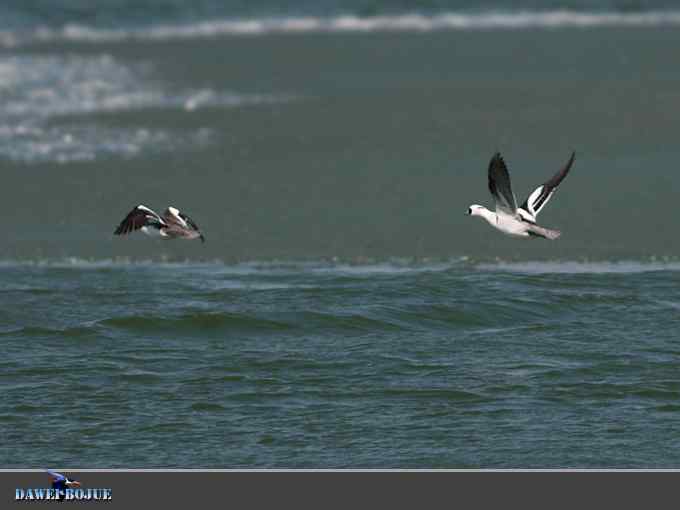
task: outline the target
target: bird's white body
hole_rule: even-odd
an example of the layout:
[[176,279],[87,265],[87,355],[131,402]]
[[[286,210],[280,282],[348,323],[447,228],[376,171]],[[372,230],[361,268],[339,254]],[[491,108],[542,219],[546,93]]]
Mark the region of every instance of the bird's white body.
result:
[[157,228],[152,228],[145,226],[144,226],[140,228],[141,232],[150,237],[157,238],[159,238],[168,237],[163,230],[161,230]]
[[486,207],[479,205],[470,206],[471,211],[470,215],[475,216],[479,216],[485,219],[492,227],[509,236],[521,238],[530,238],[529,228],[531,224],[522,221],[513,216],[500,212],[489,211]]

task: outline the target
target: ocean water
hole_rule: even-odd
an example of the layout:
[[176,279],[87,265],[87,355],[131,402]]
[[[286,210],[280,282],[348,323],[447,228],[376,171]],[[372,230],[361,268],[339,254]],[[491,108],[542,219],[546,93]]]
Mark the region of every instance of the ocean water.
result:
[[679,263],[534,263],[478,264],[465,261],[418,263],[403,261],[366,265],[303,263],[238,264],[155,264],[73,263],[3,266],[0,283],[3,355],[0,365],[3,392],[0,420],[4,439],[0,451],[4,466],[173,467],[411,468],[614,467],[676,467],[679,436],[674,430],[680,408],[677,341],[680,271]]
[[[0,5],[0,201],[4,224],[0,255],[0,467],[137,468],[437,468],[680,467],[680,439],[673,426],[680,416],[680,352],[676,346],[680,321],[680,242],[677,235],[679,69],[674,64],[680,41],[680,12],[673,2],[441,1],[138,2],[16,2]],[[577,153],[573,169],[539,219],[564,233],[558,241],[507,239],[466,214],[469,203],[490,205],[485,168],[497,149],[505,155],[519,200]],[[207,243],[113,237],[112,232],[127,212],[139,202],[159,210],[171,204],[188,213],[203,229]]]

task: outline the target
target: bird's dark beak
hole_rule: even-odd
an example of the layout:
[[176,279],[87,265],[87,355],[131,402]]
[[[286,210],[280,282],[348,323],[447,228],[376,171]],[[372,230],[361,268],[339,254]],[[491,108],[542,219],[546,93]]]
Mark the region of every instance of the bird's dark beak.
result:
[[203,234],[201,234],[200,237],[202,243],[205,243],[205,238]]

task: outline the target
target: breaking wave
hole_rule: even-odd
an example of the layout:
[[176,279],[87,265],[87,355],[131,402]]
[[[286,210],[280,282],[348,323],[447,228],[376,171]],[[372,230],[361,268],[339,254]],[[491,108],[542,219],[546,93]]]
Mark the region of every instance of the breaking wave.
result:
[[160,85],[147,65],[128,65],[108,55],[92,56],[22,56],[0,57],[0,79],[5,100],[0,106],[0,155],[15,161],[30,162],[54,161],[59,163],[94,160],[101,156],[133,157],[143,152],[164,152],[174,150],[177,146],[199,148],[212,142],[214,134],[210,128],[187,130],[150,128],[143,126],[133,128],[103,126],[93,120],[72,122],[77,117],[154,109],[175,110],[189,114],[203,108],[228,108],[285,102],[290,97],[261,94],[251,94],[205,88],[178,90]]
[[[108,269],[153,269],[204,272],[219,276],[283,275],[300,274],[356,277],[388,275],[403,275],[423,273],[443,273],[448,271],[475,272],[509,272],[531,274],[580,274],[641,273],[663,271],[680,271],[680,260],[674,257],[653,257],[634,260],[598,260],[594,261],[562,260],[505,260],[487,261],[464,256],[445,259],[431,259],[391,258],[383,260],[344,259],[320,260],[272,260],[234,261],[218,259],[200,261],[162,258],[158,259],[139,259],[127,257],[105,258],[106,259],[73,257],[34,259],[0,259],[0,268],[14,268],[31,267],[51,269],[101,270]],[[280,288],[279,283],[272,283],[271,289]],[[232,284],[224,284],[227,289]]]
[[680,271],[680,261],[606,261],[590,262],[568,261],[528,261],[526,262],[501,262],[489,264],[478,264],[477,269],[485,271],[492,271],[511,272],[528,274],[628,274],[664,271]]
[[411,13],[365,16],[350,14],[331,16],[308,16],[220,19],[207,20],[183,24],[168,24],[129,28],[102,28],[80,24],[69,23],[57,28],[41,27],[25,32],[10,30],[0,32],[0,44],[7,46],[58,41],[87,42],[116,42],[130,40],[154,40],[158,41],[226,36],[248,36],[269,34],[379,32],[424,32],[450,30],[478,30],[501,29],[515,30],[532,29],[619,27],[647,27],[680,26],[680,10],[662,10],[635,12],[589,12],[569,10],[527,11],[512,12],[447,12],[432,14]]

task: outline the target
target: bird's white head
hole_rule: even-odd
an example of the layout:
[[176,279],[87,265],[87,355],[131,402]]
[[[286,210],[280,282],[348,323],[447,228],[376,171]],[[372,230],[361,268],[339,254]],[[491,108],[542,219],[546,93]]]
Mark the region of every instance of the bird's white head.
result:
[[172,206],[169,206],[168,209],[169,212],[170,210],[170,213],[177,217],[179,214],[179,210],[176,208]]
[[483,206],[475,204],[474,204],[468,207],[468,215],[475,216],[485,216],[487,212],[490,212]]

